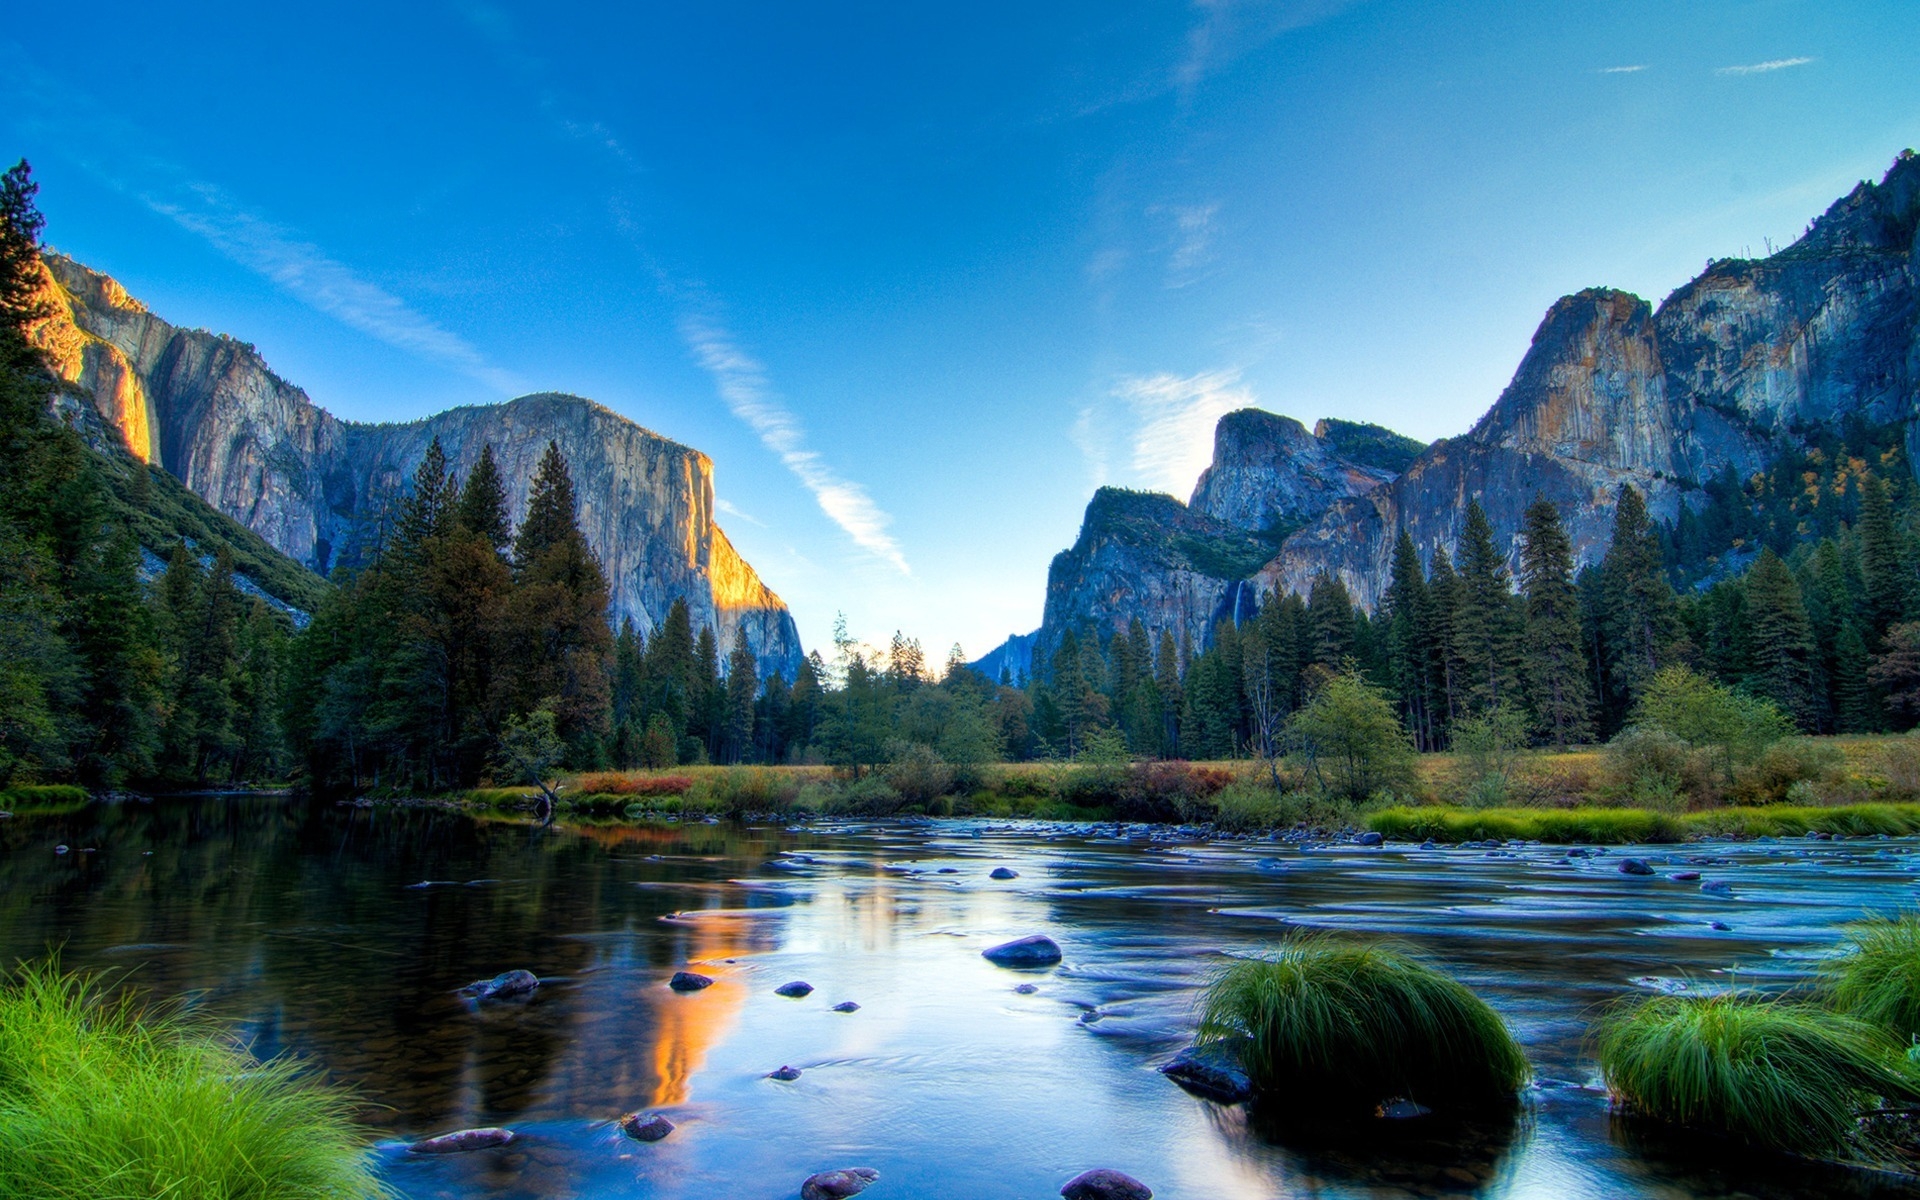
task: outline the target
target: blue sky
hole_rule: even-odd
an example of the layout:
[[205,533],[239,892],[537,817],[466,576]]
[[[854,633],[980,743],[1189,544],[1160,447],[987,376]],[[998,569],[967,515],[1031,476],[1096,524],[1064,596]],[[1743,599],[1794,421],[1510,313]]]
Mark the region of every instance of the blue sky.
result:
[[1714,258],[1789,242],[1830,201],[1920,141],[1920,33],[1909,4],[1787,0],[1572,4],[1323,0],[1139,4],[811,5],[49,5],[35,10],[31,41],[0,43],[0,151],[34,161],[51,243],[119,279],[166,319],[241,336],[338,416],[386,421],[546,388],[582,393],[713,457],[726,530],[821,646],[841,610],[858,636],[918,635],[936,662],[956,640],[972,657],[1039,623],[1048,559],[1071,542],[1092,487],[1105,482],[1189,493],[1217,414],[1249,403],[1299,417],[1373,420],[1427,440],[1463,431],[1497,396],[1556,296],[1602,283],[1658,299]]

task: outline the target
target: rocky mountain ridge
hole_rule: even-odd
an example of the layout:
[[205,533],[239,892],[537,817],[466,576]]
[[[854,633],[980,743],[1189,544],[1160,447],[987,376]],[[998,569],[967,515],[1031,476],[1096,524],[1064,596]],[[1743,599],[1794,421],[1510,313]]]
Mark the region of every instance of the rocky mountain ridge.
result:
[[34,333],[58,373],[90,397],[100,417],[121,432],[131,453],[170,472],[213,506],[317,574],[357,562],[375,536],[384,506],[404,488],[434,437],[439,439],[455,471],[464,476],[489,442],[501,464],[515,520],[521,515],[537,458],[550,439],[567,455],[576,486],[581,528],[607,570],[615,620],[629,619],[649,632],[675,599],[686,599],[695,627],[712,626],[724,650],[741,629],[764,669],[794,673],[803,651],[789,610],[738,554],[715,522],[711,459],[578,396],[542,392],[499,404],[462,407],[409,423],[369,424],[340,421],[270,370],[253,346],[223,335],[176,328],[148,311],[111,278],[57,254],[48,254],[46,294],[53,312]]
[[[1582,565],[1604,555],[1619,489],[1629,483],[1646,494],[1655,516],[1672,519],[1682,504],[1702,504],[1705,481],[1726,468],[1752,475],[1810,428],[1851,421],[1904,426],[1910,464],[1920,459],[1920,157],[1902,153],[1879,184],[1864,182],[1831,206],[1796,243],[1763,260],[1720,260],[1655,306],[1623,291],[1596,287],[1562,298],[1549,309],[1508,387],[1471,430],[1399,461],[1344,458],[1340,472],[1328,470],[1338,439],[1308,439],[1303,425],[1271,414],[1232,413],[1219,423],[1213,464],[1202,474],[1190,506],[1159,496],[1167,535],[1136,526],[1134,538],[1090,536],[1103,497],[1096,494],[1076,546],[1054,559],[1035,660],[1042,662],[1065,628],[1091,626],[1108,634],[1134,618],[1203,645],[1215,621],[1239,611],[1248,592],[1306,592],[1322,572],[1339,577],[1358,601],[1371,609],[1386,588],[1393,544],[1405,528],[1426,562],[1438,546],[1454,550],[1471,499],[1486,509],[1500,543],[1516,554],[1522,512],[1539,495],[1560,506]],[[1285,533],[1266,562],[1242,575],[1236,563],[1176,564],[1172,547],[1198,516],[1214,522],[1216,532]]]

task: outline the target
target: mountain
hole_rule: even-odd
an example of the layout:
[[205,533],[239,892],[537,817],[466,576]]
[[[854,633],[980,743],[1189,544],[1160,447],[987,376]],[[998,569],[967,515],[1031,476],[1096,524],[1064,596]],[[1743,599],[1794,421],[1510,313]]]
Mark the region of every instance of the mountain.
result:
[[[1706,504],[1705,484],[1728,467],[1742,477],[1763,470],[1784,450],[1805,448],[1812,433],[1856,424],[1904,428],[1910,463],[1920,461],[1920,161],[1908,150],[1878,184],[1864,182],[1813,222],[1802,239],[1768,258],[1718,260],[1658,305],[1618,290],[1595,287],[1563,298],[1550,307],[1508,387],[1469,432],[1424,448],[1384,431],[1323,420],[1311,436],[1298,422],[1252,410],[1227,415],[1217,426],[1214,456],[1187,507],[1167,496],[1126,502],[1151,519],[1115,522],[1107,493],[1096,494],[1076,545],[1053,560],[1038,654],[1041,662],[1064,628],[1090,624],[1108,632],[1134,618],[1202,645],[1216,622],[1268,590],[1305,593],[1321,573],[1338,576],[1362,606],[1377,605],[1388,579],[1392,546],[1405,528],[1426,561],[1437,547],[1455,548],[1470,500],[1482,503],[1500,544],[1514,554],[1524,508],[1540,495],[1560,506],[1582,565],[1604,555],[1620,486],[1636,486],[1662,519]],[[1194,557],[1180,552],[1183,540],[1264,535],[1275,551],[1255,569],[1233,554]]]
[[1012,635],[994,649],[979,659],[967,664],[969,668],[991,681],[998,682],[1004,673],[1009,681],[1017,685],[1022,683],[1032,672],[1033,649],[1038,632]]
[[695,627],[713,627],[723,652],[741,629],[765,670],[794,674],[803,653],[792,616],[715,525],[711,459],[578,396],[542,392],[499,404],[463,407],[408,423],[370,424],[340,421],[270,370],[253,346],[226,336],[176,328],[151,313],[112,279],[64,257],[49,253],[47,293],[55,312],[35,333],[59,373],[89,395],[101,417],[121,432],[131,453],[170,472],[207,502],[317,574],[362,561],[387,503],[404,488],[434,437],[439,439],[455,471],[463,476],[490,442],[507,479],[514,519],[519,519],[537,459],[550,439],[566,454],[575,481],[581,528],[607,571],[615,620],[628,619],[649,632],[675,599],[686,600]]
[[1203,644],[1216,621],[1228,616],[1243,619],[1255,609],[1259,592],[1246,582],[1290,534],[1340,500],[1367,494],[1397,477],[1395,467],[1421,450],[1421,444],[1376,426],[1323,421],[1311,433],[1298,421],[1252,408],[1225,415],[1216,425],[1214,453],[1188,504],[1163,494],[1101,487],[1089,504],[1075,545],[1055,557],[1050,567],[1044,616],[1030,653],[1044,665],[1065,630],[1089,625],[1110,634],[1139,616],[1154,635],[1164,628],[1192,644]]

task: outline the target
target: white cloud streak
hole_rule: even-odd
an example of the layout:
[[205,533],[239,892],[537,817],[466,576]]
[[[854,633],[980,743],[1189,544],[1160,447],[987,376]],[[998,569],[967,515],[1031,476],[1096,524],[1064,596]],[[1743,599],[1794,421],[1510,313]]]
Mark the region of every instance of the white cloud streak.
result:
[[1596,73],[1607,75],[1629,74],[1642,72],[1648,69],[1645,64],[1636,64],[1601,68]]
[[1809,64],[1815,61],[1815,58],[1802,56],[1768,61],[1753,64],[1729,66],[1716,69],[1715,74],[1725,76],[1741,76],[1773,72]]
[[1168,255],[1166,285],[1170,288],[1184,287],[1198,280],[1204,269],[1212,260],[1211,248],[1217,230],[1216,219],[1221,206],[1216,202],[1193,205],[1157,206],[1152,211],[1166,216],[1171,221],[1173,238]]
[[404,352],[448,366],[508,396],[526,389],[514,375],[489,363],[476,348],[377,285],[362,278],[322,250],[239,205],[215,185],[189,180],[162,196],[131,188],[127,189],[151,209],[201,237],[228,258],[265,277],[305,303],[355,329]]
[[715,322],[702,318],[688,318],[680,323],[681,337],[704,370],[712,377],[724,402],[812,493],[823,512],[864,549],[909,576],[912,572],[897,543],[887,531],[892,518],[875,504],[862,485],[839,477],[806,443],[805,430],[797,416],[777,398],[760,363],[739,347],[733,336]]
[[769,528],[766,523],[754,517],[723,498],[716,498],[715,505],[720,512],[763,529]]
[[1237,370],[1220,370],[1184,376],[1167,373],[1124,378],[1113,393],[1127,404],[1134,419],[1131,459],[1133,474],[1149,485],[1180,497],[1190,492],[1199,473],[1210,462],[1214,427],[1220,418],[1230,411],[1254,405],[1254,397]]
[[1198,18],[1188,32],[1183,55],[1172,71],[1172,86],[1183,99],[1189,98],[1203,79],[1277,36],[1326,21],[1363,0],[1193,0]]

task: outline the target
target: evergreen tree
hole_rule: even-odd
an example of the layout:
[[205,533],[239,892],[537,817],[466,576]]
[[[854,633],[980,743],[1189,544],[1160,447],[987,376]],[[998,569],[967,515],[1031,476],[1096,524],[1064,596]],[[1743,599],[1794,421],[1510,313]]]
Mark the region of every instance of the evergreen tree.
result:
[[554,547],[579,535],[576,519],[576,498],[568,466],[555,441],[550,441],[538,465],[529,496],[526,516],[514,540],[513,557],[517,567],[523,571]]
[[1611,543],[1602,564],[1603,582],[1602,633],[1607,655],[1607,676],[1617,693],[1614,703],[1629,708],[1658,670],[1681,660],[1683,647],[1675,597],[1665,574],[1659,536],[1652,526],[1642,495],[1630,485],[1622,485],[1617,505]]
[[1870,473],[1863,476],[1859,527],[1862,573],[1864,578],[1866,631],[1870,646],[1878,646],[1890,626],[1901,620],[1909,581],[1902,564],[1899,539],[1895,530],[1886,484]]
[[1813,729],[1816,719],[1813,670],[1814,645],[1799,587],[1781,559],[1766,548],[1746,577],[1745,586],[1751,631],[1752,662],[1746,685],[1753,694],[1771,700],[1802,729]]
[[1395,544],[1390,585],[1383,600],[1382,615],[1386,625],[1386,655],[1393,694],[1404,722],[1413,733],[1418,748],[1435,749],[1434,733],[1428,710],[1429,682],[1427,668],[1430,654],[1428,621],[1429,595],[1416,548],[1409,532],[1402,527]]
[[1592,737],[1592,700],[1582,638],[1578,595],[1573,582],[1573,548],[1556,506],[1541,497],[1526,509],[1521,564],[1521,587],[1525,602],[1524,670],[1529,704],[1538,733],[1560,748]]
[[747,643],[745,629],[737,629],[729,656],[724,698],[725,711],[724,746],[727,761],[736,763],[751,755],[755,728],[755,709],[758,674],[756,657]]
[[401,504],[397,533],[402,554],[409,558],[424,554],[428,541],[445,537],[452,531],[458,494],[455,481],[449,476],[446,456],[438,438],[433,437],[413,478],[412,488]]
[[1162,629],[1156,645],[1154,660],[1154,686],[1161,704],[1159,744],[1163,753],[1176,753],[1181,741],[1179,719],[1183,706],[1182,685],[1178,653],[1170,630]]
[[1307,605],[1311,643],[1311,663],[1321,665],[1336,673],[1346,669],[1347,660],[1354,655],[1353,603],[1344,584],[1338,577],[1323,573],[1313,580]]
[[1485,712],[1504,701],[1520,699],[1519,675],[1521,620],[1503,555],[1495,548],[1491,524],[1477,501],[1470,501],[1461,542],[1458,606],[1454,616],[1453,649],[1469,707],[1474,713]]
[[512,543],[506,489],[491,444],[483,444],[480,456],[461,489],[454,514],[457,525],[480,539],[503,557]]

